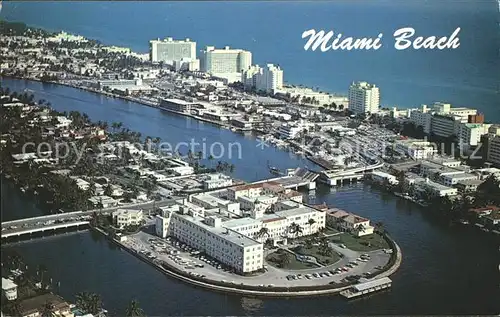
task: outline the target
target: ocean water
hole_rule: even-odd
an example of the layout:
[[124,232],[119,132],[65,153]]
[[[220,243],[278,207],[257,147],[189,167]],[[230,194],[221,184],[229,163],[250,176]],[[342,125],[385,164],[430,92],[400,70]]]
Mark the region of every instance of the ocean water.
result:
[[[227,46],[252,50],[254,64],[275,63],[284,68],[285,82],[302,84],[332,92],[346,93],[350,82],[357,80],[365,80],[380,85],[382,104],[388,106],[413,107],[438,101],[449,102],[457,106],[475,107],[484,112],[488,121],[500,122],[500,55],[499,7],[496,0],[441,0],[437,1],[415,0],[362,0],[358,1],[255,1],[211,2],[207,1],[147,2],[5,2],[0,17],[52,30],[63,30],[97,39],[105,43],[131,47],[136,51],[147,52],[149,39],[168,37],[181,38],[188,37],[196,41],[198,50],[206,45]],[[377,51],[305,51],[302,33],[310,28],[329,30],[356,37],[375,37],[383,32],[383,47]],[[394,47],[393,31],[406,26],[415,28],[417,36],[449,36],[459,26],[460,47],[455,50],[411,50],[397,51]]]

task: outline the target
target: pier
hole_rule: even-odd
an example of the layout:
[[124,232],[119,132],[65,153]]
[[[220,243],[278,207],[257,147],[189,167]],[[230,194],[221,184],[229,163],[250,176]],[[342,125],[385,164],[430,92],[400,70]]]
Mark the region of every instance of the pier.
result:
[[381,278],[364,282],[353,286],[347,289],[340,292],[341,295],[349,299],[358,297],[375,292],[381,290],[390,288],[392,284],[392,280],[388,277],[383,277]]

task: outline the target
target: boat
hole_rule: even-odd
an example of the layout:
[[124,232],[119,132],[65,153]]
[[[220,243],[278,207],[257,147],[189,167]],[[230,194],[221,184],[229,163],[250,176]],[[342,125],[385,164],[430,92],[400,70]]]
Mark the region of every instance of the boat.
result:
[[280,170],[276,167],[270,167],[269,170],[271,174],[277,175],[281,175],[281,174]]

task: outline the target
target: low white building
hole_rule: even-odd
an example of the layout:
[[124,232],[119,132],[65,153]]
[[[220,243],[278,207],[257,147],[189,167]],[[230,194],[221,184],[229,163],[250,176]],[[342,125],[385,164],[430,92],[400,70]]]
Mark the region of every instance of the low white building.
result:
[[2,288],[3,294],[7,300],[11,301],[17,299],[17,286],[12,280],[4,278],[2,278]]
[[407,155],[411,158],[415,160],[421,160],[431,158],[436,155],[438,151],[432,143],[424,140],[412,139],[408,139],[406,140],[400,140],[395,142],[395,150],[403,153]]
[[161,236],[171,236],[205,253],[209,256],[235,269],[237,273],[241,274],[253,272],[263,268],[264,262],[263,245],[259,242],[233,230],[223,227],[221,219],[214,216],[204,218],[198,217],[190,213],[182,213],[180,208],[178,212],[168,212],[163,216],[156,216],[157,233]]
[[143,211],[141,210],[125,209],[119,209],[113,212],[112,211],[112,216],[113,222],[116,226],[122,228],[128,226],[132,226],[130,225],[136,226],[141,224],[143,220]]
[[399,182],[396,177],[396,176],[380,171],[374,171],[370,173],[372,180],[379,183],[382,183],[386,181],[390,184],[394,184],[395,185],[399,183]]
[[205,180],[203,182],[203,189],[208,190],[215,189],[230,186],[233,184],[232,178],[226,175],[219,173],[215,174],[209,174]]
[[454,188],[443,185],[432,181],[427,178],[422,182],[415,183],[415,186],[417,190],[422,192],[427,191],[431,193],[432,195],[440,197],[449,196],[453,196],[457,195],[458,191],[457,188]]
[[194,168],[190,166],[179,166],[175,167],[169,168],[167,170],[173,173],[178,176],[183,176],[190,175],[194,174]]
[[96,207],[102,206],[100,207],[105,208],[107,208],[114,207],[118,205],[118,201],[117,201],[111,197],[104,195],[97,195],[87,199]]
[[334,208],[335,209],[329,209],[326,213],[327,221],[342,231],[346,231],[358,236],[363,236],[371,234],[374,232],[374,227],[370,225],[370,220],[365,218],[348,212],[343,210]]

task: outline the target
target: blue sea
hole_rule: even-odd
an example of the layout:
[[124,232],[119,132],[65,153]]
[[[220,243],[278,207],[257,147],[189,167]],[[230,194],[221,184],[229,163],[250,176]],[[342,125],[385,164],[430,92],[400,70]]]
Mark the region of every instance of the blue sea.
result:
[[[361,80],[372,82],[380,87],[383,106],[414,107],[439,101],[448,102],[456,106],[476,107],[485,113],[487,121],[500,123],[500,12],[497,0],[401,0],[360,0],[356,1],[226,1],[128,2],[4,2],[1,18],[56,31],[63,30],[96,39],[104,43],[130,47],[137,51],[147,52],[149,39],[168,37],[181,38],[188,37],[196,41],[200,50],[206,45],[228,46],[250,50],[253,54],[253,61],[258,64],[271,63],[279,64],[284,70],[286,82],[305,85],[331,92],[346,93],[351,82]],[[357,37],[375,37],[383,32],[383,47],[377,51],[305,51],[302,33],[312,28]],[[395,50],[393,32],[401,27],[414,27],[417,36],[448,36],[458,27],[462,28],[459,34],[460,47],[454,50]]]

